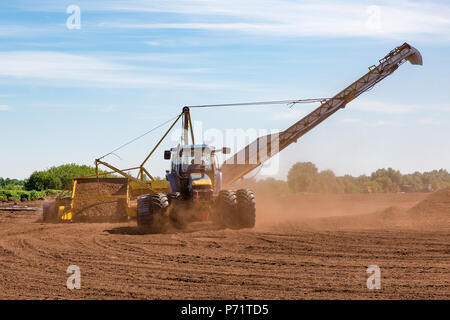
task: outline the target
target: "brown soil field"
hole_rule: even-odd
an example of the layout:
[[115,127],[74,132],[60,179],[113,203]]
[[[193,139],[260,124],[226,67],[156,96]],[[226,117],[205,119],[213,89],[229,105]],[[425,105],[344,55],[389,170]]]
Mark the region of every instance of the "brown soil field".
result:
[[[220,230],[208,223],[195,223],[183,231],[171,229],[161,233],[148,233],[137,228],[135,221],[120,223],[77,223],[41,224],[41,212],[0,212],[0,298],[5,299],[450,299],[450,207],[445,206],[446,193],[434,195],[417,193],[403,194],[311,195],[288,196],[275,198],[265,195],[257,195],[257,225],[254,229],[236,230]],[[366,268],[370,265],[378,265],[381,269],[381,290],[369,290],[366,286],[367,277]],[[78,265],[81,270],[81,289],[70,290],[66,288],[68,265]]]

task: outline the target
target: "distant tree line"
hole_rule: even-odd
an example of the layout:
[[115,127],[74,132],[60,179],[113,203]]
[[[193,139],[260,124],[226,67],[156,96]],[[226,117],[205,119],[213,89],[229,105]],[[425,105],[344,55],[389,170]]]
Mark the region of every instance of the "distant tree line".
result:
[[24,189],[24,184],[25,184],[24,180],[14,179],[7,178],[5,179],[0,177],[0,189],[9,190],[20,190]]
[[[378,170],[369,175],[363,175],[356,177],[350,175],[336,176],[332,170],[319,171],[317,167],[311,162],[299,162],[294,164],[288,172],[287,181],[270,178],[262,180],[248,179],[239,180],[236,184],[236,188],[249,187],[259,192],[280,194],[293,193],[361,193],[368,192],[381,193],[425,191],[430,191],[450,187],[450,174],[444,169],[430,171],[422,173],[416,172],[409,174],[402,174],[397,170],[391,168]],[[0,178],[0,189],[5,190],[41,191],[48,190],[60,190],[70,188],[71,180],[77,177],[95,174],[95,168],[90,166],[73,164],[67,164],[50,168],[46,170],[33,172],[30,177],[24,180]]]
[[26,201],[43,199],[48,196],[53,196],[59,193],[59,190],[47,190],[39,191],[33,190],[29,191],[23,190],[18,190],[0,189],[0,202],[7,201]]
[[319,171],[317,167],[311,162],[299,162],[294,164],[288,172],[287,181],[270,178],[256,181],[255,179],[245,179],[238,182],[239,186],[247,186],[252,188],[258,192],[269,192],[277,194],[294,193],[362,193],[368,192],[379,193],[411,192],[439,190],[443,188],[450,187],[450,173],[443,169],[426,172],[422,173],[416,172],[409,174],[401,174],[400,171],[390,168],[378,170],[369,175],[363,175],[356,177],[350,175],[336,176],[333,171],[329,170]]
[[95,168],[90,166],[73,164],[67,164],[50,168],[46,170],[33,172],[30,177],[24,180],[11,179],[5,178],[7,179],[0,178],[0,188],[6,190],[25,190],[29,191],[33,190],[37,191],[52,190],[61,190],[70,187],[73,178],[95,174]]

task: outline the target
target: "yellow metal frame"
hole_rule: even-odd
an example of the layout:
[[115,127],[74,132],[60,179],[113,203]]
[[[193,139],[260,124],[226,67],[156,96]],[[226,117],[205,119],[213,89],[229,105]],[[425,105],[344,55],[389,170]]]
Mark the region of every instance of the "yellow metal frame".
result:
[[[127,199],[126,214],[131,217],[136,217],[137,213],[131,206],[131,200],[134,196],[143,194],[154,193],[169,192],[170,189],[168,181],[155,180],[145,167],[146,163],[170,132],[182,116],[183,122],[184,136],[183,140],[187,145],[189,138],[188,133],[190,128],[192,143],[194,143],[194,135],[189,108],[185,107],[162,137],[157,143],[139,166],[125,169],[120,169],[100,159],[95,159],[95,174],[77,178],[90,178],[94,179],[112,174],[118,174],[128,179],[127,190],[127,195],[111,196],[95,195],[95,196],[79,198],[76,195],[77,183],[77,179],[73,179],[72,197],[69,205],[65,204],[64,200],[58,199],[56,203],[58,210],[58,216],[61,221],[72,221],[74,202],[82,200],[119,199]],[[136,179],[125,171],[139,170]],[[103,166],[112,171],[102,172],[99,171],[99,166]],[[149,180],[145,180],[145,176],[148,176]]]
[[149,159],[153,154],[162,142],[167,136],[181,117],[185,113],[184,109],[183,111],[176,119],[155,146],[144,160],[139,167],[140,170],[138,176],[143,182],[144,178],[144,173],[149,176],[149,178],[153,181],[154,179],[150,174],[145,168],[144,166]]
[[[106,162],[105,162],[100,159],[95,159],[96,170],[96,174],[87,177],[98,177],[101,175],[116,173],[122,175],[130,180],[140,184],[151,192],[155,192],[155,190],[151,187],[156,181],[152,175],[148,171],[145,167],[145,165],[170,132],[182,116],[183,118],[184,136],[184,140],[185,144],[188,144],[189,137],[188,136],[188,131],[190,128],[192,143],[194,143],[194,136],[191,118],[189,108],[184,107],[182,113],[180,113],[172,124],[162,137],[157,143],[146,157],[142,163],[137,167],[126,169],[119,169]],[[105,173],[99,173],[98,166],[102,165],[112,170],[111,172]],[[135,170],[139,168],[137,179],[124,172],[127,171]],[[151,182],[145,181],[145,175],[149,177],[150,181]]]

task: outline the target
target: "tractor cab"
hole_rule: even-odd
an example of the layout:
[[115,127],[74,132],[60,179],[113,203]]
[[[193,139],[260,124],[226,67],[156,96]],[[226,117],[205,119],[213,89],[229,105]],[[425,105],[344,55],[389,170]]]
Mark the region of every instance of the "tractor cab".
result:
[[174,168],[179,174],[187,177],[189,174],[196,173],[208,173],[213,176],[216,169],[216,164],[214,154],[215,150],[214,147],[209,147],[205,145],[190,145],[186,146],[179,147],[178,158],[178,163],[175,164],[172,160],[172,166],[179,166],[176,168]]
[[167,173],[166,177],[170,184],[171,189],[173,193],[178,193],[182,194],[184,198],[198,197],[207,198],[211,198],[217,182],[216,176],[218,171],[215,156],[215,148],[204,144],[200,145],[180,145],[165,152],[165,159],[171,159],[171,169]]

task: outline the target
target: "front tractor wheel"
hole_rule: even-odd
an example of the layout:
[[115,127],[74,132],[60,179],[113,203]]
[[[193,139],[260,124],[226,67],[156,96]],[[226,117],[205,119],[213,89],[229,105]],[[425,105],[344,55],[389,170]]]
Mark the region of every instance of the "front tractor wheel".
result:
[[160,194],[149,194],[143,195],[138,197],[137,202],[137,222],[138,226],[149,227],[153,225],[157,216],[165,216],[169,203],[167,196],[164,194],[158,193]]

